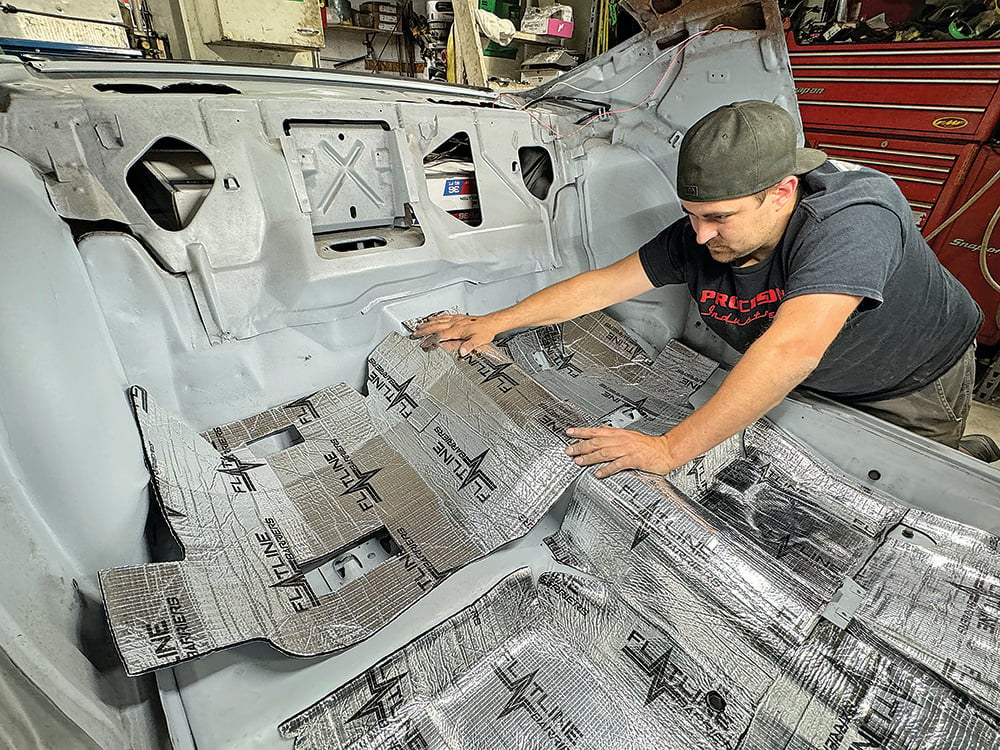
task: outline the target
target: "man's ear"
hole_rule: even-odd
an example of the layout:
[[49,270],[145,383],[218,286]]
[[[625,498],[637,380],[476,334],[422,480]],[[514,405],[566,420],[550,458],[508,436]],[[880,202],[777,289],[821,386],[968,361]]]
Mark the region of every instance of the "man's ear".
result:
[[789,175],[779,182],[772,190],[773,204],[776,209],[780,210],[793,201],[794,201],[799,183],[799,178],[795,175]]

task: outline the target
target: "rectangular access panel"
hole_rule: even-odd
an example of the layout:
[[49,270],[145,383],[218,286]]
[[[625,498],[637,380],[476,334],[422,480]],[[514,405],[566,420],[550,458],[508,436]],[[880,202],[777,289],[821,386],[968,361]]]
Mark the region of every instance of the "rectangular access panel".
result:
[[[990,345],[1000,343],[1000,294],[990,286],[980,268],[980,249],[986,229],[995,212],[1000,211],[1000,146],[988,145],[982,148],[952,206],[952,211],[960,207],[993,180],[991,184],[961,216],[943,230],[931,244],[941,261],[969,290],[984,312],[985,320],[977,338],[981,343]],[[1000,233],[998,229],[988,242],[987,269],[994,278],[1000,280],[1000,243],[996,239]]]
[[978,143],[953,143],[892,137],[866,136],[817,130],[806,128],[805,135],[809,145],[824,151],[832,158],[864,165],[878,170],[888,175],[897,183],[912,209],[915,221],[925,234],[935,228],[945,216],[969,169],[979,147]]
[[787,39],[791,64],[802,120],[806,128],[860,130],[876,130],[903,135],[923,135],[961,141],[987,140],[997,123],[1000,104],[997,94],[1000,77],[1000,41],[890,43],[868,44],[798,45],[790,33]]
[[203,7],[210,18],[206,18],[205,33],[205,42],[238,45],[248,45],[281,49],[321,49],[324,45],[324,38],[319,0],[217,0],[204,3]]

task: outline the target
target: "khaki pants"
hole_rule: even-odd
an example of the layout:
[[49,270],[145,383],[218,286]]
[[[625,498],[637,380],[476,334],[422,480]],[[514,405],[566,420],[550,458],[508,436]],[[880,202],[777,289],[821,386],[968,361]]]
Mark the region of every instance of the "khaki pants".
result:
[[861,410],[916,433],[957,449],[965,428],[968,415],[971,407],[975,376],[975,341],[956,364],[936,380],[921,389],[900,397],[853,405]]

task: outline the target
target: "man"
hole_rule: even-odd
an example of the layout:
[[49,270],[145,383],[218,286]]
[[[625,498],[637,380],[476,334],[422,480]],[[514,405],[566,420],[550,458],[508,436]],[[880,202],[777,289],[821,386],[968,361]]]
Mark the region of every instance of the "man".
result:
[[[580,465],[604,464],[595,475],[603,478],[628,467],[663,474],[697,457],[758,419],[800,384],[958,449],[971,401],[974,373],[974,339],[983,316],[967,291],[942,267],[916,229],[909,206],[892,180],[877,171],[829,161],[821,151],[796,147],[796,126],[787,111],[767,102],[751,101],[722,106],[693,125],[683,140],[678,159],[677,188],[686,217],[677,221],[634,253],[608,267],[586,272],[540,291],[511,307],[483,316],[436,316],[416,330],[416,336],[438,334],[445,345],[466,355],[508,329],[561,322],[669,284],[686,282],[707,325],[743,355],[714,396],[671,431],[659,437],[611,427],[570,429],[567,434],[580,440],[565,450]],[[1000,458],[995,442],[980,435],[984,460]]]

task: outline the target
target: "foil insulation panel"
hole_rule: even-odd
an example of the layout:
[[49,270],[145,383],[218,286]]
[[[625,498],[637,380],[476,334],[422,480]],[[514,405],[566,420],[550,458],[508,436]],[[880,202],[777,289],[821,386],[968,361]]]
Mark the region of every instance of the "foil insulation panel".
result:
[[[392,334],[369,356],[367,398],[343,384],[199,435],[159,409],[142,389],[133,389],[134,405],[157,497],[185,553],[184,560],[103,571],[101,580],[112,631],[129,673],[135,675],[251,639],[265,639],[288,654],[309,656],[343,648],[371,635],[460,567],[527,533],[582,471],[564,454],[566,427],[595,423],[591,416],[551,394],[499,350],[489,349],[464,359]],[[685,404],[691,394],[678,389],[672,397]]]
[[[692,503],[661,478],[625,472],[601,481],[589,475],[581,478],[561,531],[581,553],[585,571],[621,589],[622,595],[642,609],[661,613],[670,626],[689,634],[714,632],[722,645],[729,642],[738,654],[750,641],[775,654],[803,641],[816,623],[827,603],[818,593],[796,585],[777,560],[736,534],[731,534],[697,503]],[[712,606],[695,606],[700,602],[710,602]]]
[[581,471],[564,454],[565,430],[587,420],[587,416],[550,395],[507,358],[492,349],[459,359],[439,348],[425,351],[405,337],[391,335],[370,355],[368,374],[368,409],[379,432],[410,461],[423,480],[439,494],[450,516],[486,551],[527,533]]
[[969,700],[963,692],[958,691],[854,623],[845,632],[824,621],[818,626],[809,640],[782,659],[778,676],[760,704],[755,717],[738,747],[742,750],[984,750],[1000,746],[1000,724],[995,713]]
[[1000,538],[984,532],[923,511],[909,510],[901,527],[890,534],[857,579],[869,592],[856,617],[892,647],[988,707],[1000,708]]
[[[736,645],[750,640],[777,653],[803,642],[827,610],[845,580],[855,575],[878,547],[884,534],[904,517],[904,509],[822,466],[763,420],[747,430],[740,440],[731,440],[663,478],[628,471],[601,481],[586,474],[579,482],[554,546],[567,555],[563,560],[621,588],[622,595],[642,608],[663,613],[673,627],[693,634],[703,630],[732,631],[723,639]],[[695,601],[713,601],[710,608],[690,606]]]
[[688,398],[717,368],[718,364],[675,341],[669,343],[655,360],[651,360],[640,345],[633,340],[617,321],[602,313],[594,313],[562,324],[527,330],[504,339],[500,345],[517,364],[551,392],[575,405],[592,417],[596,423],[633,429],[650,434],[661,434],[677,424],[692,411]]
[[753,707],[772,680],[768,673],[742,674],[740,682],[706,670],[676,642],[609,592],[604,584],[558,573],[544,573],[536,586],[527,570],[511,575],[473,605],[278,727],[282,736],[293,740],[296,750],[405,747],[435,748],[569,748],[734,747],[752,718]]
[[561,573],[544,573],[536,584],[524,569],[505,579],[480,600],[280,725],[279,732],[299,750],[414,748],[461,750],[472,748],[648,749],[783,750],[874,748],[884,749],[985,750],[1000,741],[997,722],[948,685],[870,636],[863,628],[841,631],[824,622],[808,642],[777,655],[766,656],[751,645],[739,665],[720,658],[711,630],[686,638],[664,625],[655,612],[635,609],[604,582]]
[[[283,487],[275,470],[244,446],[222,454],[183,423],[160,410],[144,391],[133,387],[132,397],[154,486],[165,517],[183,549],[184,560],[102,570],[100,578],[111,631],[128,673],[138,674],[252,639],[265,639],[289,654],[309,655],[341,648],[370,635],[433,586],[433,575],[413,551],[397,547],[391,559],[333,592],[321,589],[306,579],[309,571],[337,553],[337,544],[353,548],[371,534],[376,522],[361,509],[365,496],[352,478],[345,491],[339,477],[355,474],[327,437],[325,453],[331,460],[316,457],[321,439],[311,439],[286,450],[305,455],[301,463],[286,455],[279,461],[293,477],[310,477],[309,466],[322,463],[324,472],[339,462],[325,494],[309,497],[311,506]],[[316,395],[301,412],[298,405],[286,414],[323,414],[311,424],[365,421],[362,397],[342,386]],[[406,487],[407,498],[427,491],[418,481]],[[310,524],[327,513],[344,523]]]

